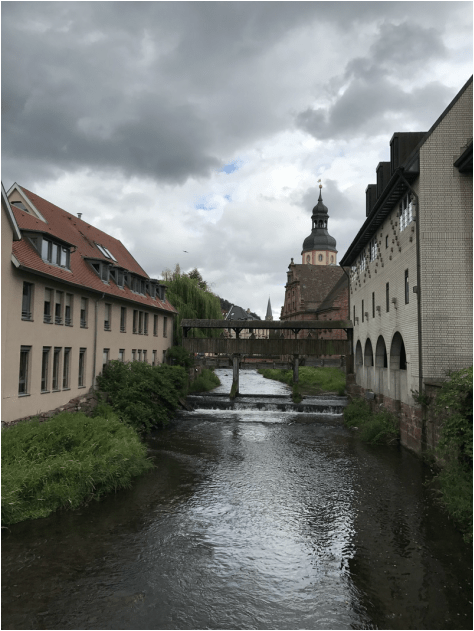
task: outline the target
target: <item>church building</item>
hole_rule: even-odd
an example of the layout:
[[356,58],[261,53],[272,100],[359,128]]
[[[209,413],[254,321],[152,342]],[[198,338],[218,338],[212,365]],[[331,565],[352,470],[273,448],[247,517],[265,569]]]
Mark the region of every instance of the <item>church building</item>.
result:
[[[336,241],[328,232],[328,223],[329,217],[328,208],[323,204],[321,185],[318,201],[312,212],[312,227],[311,234],[304,240],[301,254],[302,258],[301,264],[297,264],[291,259],[287,274],[287,283],[285,287],[285,300],[281,312],[281,321],[301,320],[349,320],[348,305],[348,277],[344,269],[337,264],[337,256]],[[344,330],[322,330],[318,332],[319,339],[346,339],[346,334]],[[299,336],[307,335],[307,331],[300,331]]]

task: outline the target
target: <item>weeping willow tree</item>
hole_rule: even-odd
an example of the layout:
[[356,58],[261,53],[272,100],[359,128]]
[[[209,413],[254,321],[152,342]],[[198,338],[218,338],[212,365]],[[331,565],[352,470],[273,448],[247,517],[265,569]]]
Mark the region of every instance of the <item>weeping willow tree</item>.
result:
[[[177,310],[179,314],[174,320],[174,343],[181,346],[182,340],[181,319],[223,319],[221,311],[220,302],[219,298],[207,289],[201,288],[198,278],[190,276],[186,274],[181,274],[177,265],[175,272],[169,274],[168,270],[163,273],[164,283],[167,286],[166,297]],[[208,329],[204,330],[194,329],[190,332],[193,337],[217,337],[223,332],[219,329]]]

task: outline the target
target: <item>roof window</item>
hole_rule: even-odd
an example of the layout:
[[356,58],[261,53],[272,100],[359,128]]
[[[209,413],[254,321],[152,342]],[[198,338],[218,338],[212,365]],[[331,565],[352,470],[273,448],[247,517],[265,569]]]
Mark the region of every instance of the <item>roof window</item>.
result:
[[24,211],[28,212],[28,210],[22,202],[18,201],[11,201],[10,204]]
[[96,243],[97,244],[95,244],[101,253],[106,257],[116,262],[118,261],[116,259],[106,247]]

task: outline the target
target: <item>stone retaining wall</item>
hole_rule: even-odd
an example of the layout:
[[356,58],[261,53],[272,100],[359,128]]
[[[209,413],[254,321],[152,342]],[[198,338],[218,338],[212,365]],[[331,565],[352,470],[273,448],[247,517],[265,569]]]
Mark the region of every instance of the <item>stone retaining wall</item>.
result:
[[400,443],[412,451],[419,453],[435,448],[439,440],[441,427],[444,416],[435,413],[433,403],[442,384],[426,385],[426,393],[431,399],[428,406],[417,405],[412,406],[384,395],[375,393],[360,386],[355,383],[355,374],[347,375],[347,393],[350,399],[361,397],[367,400],[373,413],[379,411],[383,408],[393,413],[399,421],[400,437]]

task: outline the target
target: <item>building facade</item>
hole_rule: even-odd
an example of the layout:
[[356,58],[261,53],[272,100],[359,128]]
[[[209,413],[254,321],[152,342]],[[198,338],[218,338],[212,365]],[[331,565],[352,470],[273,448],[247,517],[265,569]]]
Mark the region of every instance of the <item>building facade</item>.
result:
[[55,409],[88,392],[105,365],[111,359],[144,361],[155,365],[163,362],[168,348],[172,345],[174,308],[166,299],[164,286],[149,277],[120,241],[14,183],[7,194],[2,188],[2,421],[9,422]]
[[356,385],[361,393],[370,391],[383,405],[400,413],[402,444],[419,451],[423,444],[434,445],[437,439],[434,429],[426,426],[413,394],[437,384],[446,377],[446,371],[472,365],[472,76],[427,133],[394,133],[390,143],[390,162],[380,162],[376,170],[377,182],[366,189],[367,218],[340,263],[350,268],[350,315],[354,325],[353,334]]
[[[284,304],[281,311],[280,321],[301,320],[348,320],[348,272],[337,264],[336,240],[328,232],[328,209],[323,203],[320,185],[320,193],[318,201],[312,212],[312,233],[304,240],[301,254],[302,264],[295,264],[292,258],[288,270]],[[319,330],[317,334],[320,339],[347,339],[347,333],[342,329]],[[299,331],[298,338],[308,335],[308,331]],[[290,336],[294,334],[286,332]]]

